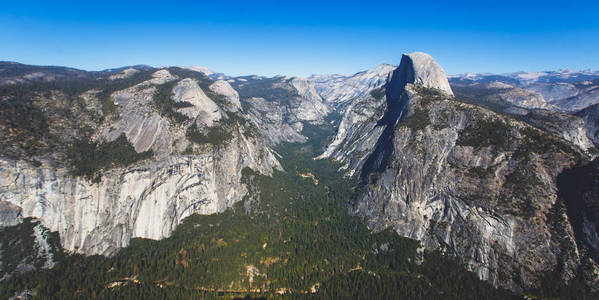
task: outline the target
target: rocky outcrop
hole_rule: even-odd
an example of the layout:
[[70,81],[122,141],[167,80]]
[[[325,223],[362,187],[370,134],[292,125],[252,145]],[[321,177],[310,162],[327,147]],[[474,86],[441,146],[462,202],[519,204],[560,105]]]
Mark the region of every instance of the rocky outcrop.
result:
[[45,166],[35,167],[24,162],[0,161],[0,171],[4,175],[0,182],[3,187],[0,198],[21,208],[24,216],[38,218],[47,227],[60,233],[62,246],[68,250],[88,254],[110,254],[122,247],[127,246],[130,239],[134,237],[160,239],[168,236],[181,220],[192,213],[209,214],[221,212],[242,199],[247,189],[241,182],[241,169],[248,167],[268,175],[278,164],[270,153],[257,151],[244,136],[239,135],[225,147],[190,156],[176,156],[160,161],[151,161],[124,169],[115,169],[104,173],[102,182],[96,184],[79,177],[74,177],[65,169],[56,170]]
[[[62,246],[67,250],[81,253],[109,255],[128,244],[130,239],[136,237],[159,239],[169,236],[182,219],[193,213],[208,214],[221,212],[243,198],[247,189],[241,181],[241,170],[247,167],[266,175],[272,174],[273,169],[282,169],[262,136],[254,131],[255,123],[243,115],[232,116],[224,112],[235,107],[221,108],[207,96],[194,79],[181,79],[161,69],[149,80],[112,94],[119,111],[118,117],[108,119],[96,130],[94,137],[98,142],[111,141],[124,133],[137,152],[152,150],[154,157],[129,166],[102,170],[100,182],[92,182],[84,177],[74,177],[68,167],[55,163],[51,157],[38,157],[35,165],[29,161],[0,158],[0,198],[3,204],[2,214],[12,219],[4,219],[3,224],[8,225],[16,223],[23,217],[36,217],[46,227],[59,233]],[[175,122],[156,110],[153,100],[158,85],[176,81],[169,99],[175,102],[188,102],[183,108],[175,108],[191,120],[181,123]],[[204,142],[200,144],[188,139],[188,129],[194,123],[200,131],[215,128],[224,135],[217,143]],[[229,99],[228,105],[234,102],[235,95],[221,82],[213,91],[227,91],[217,95]]]
[[519,107],[531,109],[538,109],[559,110],[558,108],[548,103],[541,94],[530,90],[508,85],[503,83],[493,83],[487,84],[487,88],[493,89],[497,92],[497,96],[502,99]]
[[[349,108],[343,119],[347,125],[339,130],[337,137],[322,156],[334,158],[351,167],[347,173],[362,177],[363,191],[353,207],[353,212],[365,219],[371,229],[377,231],[392,227],[400,235],[420,240],[427,249],[442,249],[454,255],[482,278],[496,285],[516,290],[527,289],[535,285],[543,274],[554,271],[557,266],[562,267],[560,275],[566,281],[574,277],[581,264],[581,259],[572,227],[568,220],[564,202],[559,198],[556,179],[561,172],[586,156],[564,140],[533,127],[528,124],[454,98],[440,67],[427,54],[405,55],[385,87],[386,104],[377,105],[383,112],[369,113],[370,118],[356,119],[359,109]],[[353,101],[357,107],[364,99]]]
[[448,95],[453,95],[444,71],[429,54],[417,52],[403,55],[400,66],[389,76],[387,84],[383,87],[369,89],[366,97],[354,99],[345,112],[334,140],[318,158],[333,158],[343,163],[343,168],[347,169],[349,175],[353,175],[367,162],[367,158],[376,147],[385,148],[380,138],[384,130],[389,131],[401,116],[407,113],[407,99],[404,95],[405,84],[417,82],[424,87],[436,89]]
[[588,127],[586,124],[585,120],[577,116],[548,110],[531,110],[521,118],[526,122],[536,127],[560,137],[578,147],[590,157],[596,156],[596,147],[592,140],[588,138],[590,136],[586,130]]
[[496,75],[490,74],[468,74],[452,76],[451,84],[455,86],[473,88],[484,91],[484,93],[478,93],[480,97],[489,98],[497,97],[524,108],[540,108],[570,113],[574,113],[599,102],[599,72],[589,70],[577,72],[569,70],[561,70],[552,72],[517,73]]
[[30,218],[26,218],[17,224],[2,228],[0,228],[0,269],[0,281],[3,281],[13,276],[34,270],[52,268],[56,263],[56,259],[55,254],[61,254],[56,232],[51,232],[37,221]]
[[301,134],[304,125],[298,120],[289,120],[289,112],[288,108],[277,105],[278,104],[259,97],[254,98],[244,99],[244,103],[248,103],[248,114],[254,123],[258,124],[258,127],[267,141],[269,145],[276,145],[282,142],[290,142],[295,143],[300,142],[304,142],[308,139]]
[[323,100],[318,94],[313,84],[307,80],[302,78],[293,78],[290,83],[302,99],[297,106],[292,108],[292,112],[294,113],[298,120],[316,122],[321,122],[332,110],[325,104]]
[[471,91],[478,91],[477,99],[480,103],[487,102],[494,102],[499,103],[504,102],[519,108],[528,109],[545,109],[549,110],[560,111],[559,108],[548,103],[543,96],[535,91],[519,87],[513,84],[509,84],[497,81],[496,82],[486,83],[475,83],[467,85],[458,85],[459,88]]
[[588,107],[599,103],[599,82],[595,80],[595,83],[589,83],[588,86],[583,86],[577,95],[570,97],[557,100],[550,102],[554,105],[559,107],[564,110],[568,112],[577,112]]
[[371,90],[380,87],[386,83],[388,78],[396,67],[388,64],[382,64],[372,69],[349,76],[339,75],[311,75],[308,79],[315,84],[315,89],[324,100],[336,109],[339,113],[343,113],[347,107],[353,100],[366,98]]
[[14,226],[22,222],[22,209],[18,206],[6,201],[0,201],[0,227]]
[[593,142],[596,147],[599,147],[599,104],[595,104],[575,114],[579,117],[584,121],[584,127],[587,137]]
[[[363,175],[366,180],[364,193],[355,204],[354,212],[364,217],[372,229],[379,230],[392,227],[401,235],[420,240],[429,249],[442,248],[456,256],[481,278],[494,284],[517,290],[528,288],[545,272],[550,272],[565,260],[564,278],[572,278],[579,263],[578,253],[563,250],[572,248],[575,240],[569,223],[554,224],[553,218],[565,219],[563,210],[559,209],[555,180],[561,170],[576,163],[576,150],[564,153],[561,148],[551,148],[560,142],[523,123],[507,120],[489,111],[448,99],[430,101],[415,92],[411,97],[411,105],[415,112],[396,125],[392,140],[392,154],[386,164]],[[551,139],[543,144],[550,148],[533,148],[531,144],[542,143],[542,139]],[[501,132],[495,137],[494,131]]]
[[[593,126],[591,121],[580,117],[584,115],[582,111],[574,115],[564,112],[559,108],[546,102],[538,93],[500,82],[494,82],[492,83],[471,84],[466,86],[462,85],[454,85],[457,96],[460,100],[473,104],[481,106],[502,114],[511,115],[528,123],[538,128],[552,133],[563,138],[578,147],[591,156],[596,152],[592,148],[597,146],[589,129]],[[546,83],[549,84],[560,84],[558,83]]]
[[240,99],[238,92],[226,81],[222,80],[218,80],[208,87],[217,94],[222,95],[225,99],[225,105],[224,109],[231,112],[236,112],[241,110],[241,106]]
[[[95,138],[98,140],[105,140],[112,141],[124,133],[137,152],[141,152],[153,149],[158,157],[163,157],[172,152],[168,137],[172,134],[170,130],[169,122],[164,118],[152,107],[153,97],[156,91],[156,85],[162,84],[178,79],[165,70],[161,70],[156,72],[151,80],[145,81],[127,89],[115,92],[112,96],[114,102],[119,108],[121,112],[118,119],[111,122],[105,122],[98,130]],[[167,139],[161,138],[167,136]]]
[[325,119],[332,110],[317,93],[313,82],[302,78],[277,76],[272,78],[255,76],[246,76],[232,79],[231,84],[239,93],[241,102],[247,114],[258,127],[269,145],[276,145],[282,142],[304,142],[308,139],[302,134],[305,122],[312,125],[325,125]]
[[400,66],[397,70],[402,71],[402,76],[396,77],[399,85],[395,85],[393,81],[390,83],[394,86],[392,88],[405,86],[405,84],[410,83],[414,84],[414,85],[437,89],[451,96],[453,94],[446,75],[444,71],[430,55],[420,52],[414,52],[416,53],[405,54],[402,58]]
[[108,79],[111,80],[123,79],[128,78],[135,74],[139,72],[140,71],[134,68],[127,68],[116,74],[112,75],[109,76]]
[[214,101],[207,96],[196,81],[190,78],[179,81],[173,89],[173,100],[176,102],[186,102],[191,104],[190,106],[181,108],[177,110],[192,119],[196,119],[196,122],[204,126],[211,127],[223,117],[219,107]]
[[358,98],[351,103],[346,110],[337,130],[336,136],[323,153],[317,157],[319,159],[332,158],[343,163],[342,168],[350,176],[354,175],[356,171],[361,169],[371,151],[375,146],[383,130],[383,126],[377,126],[379,121],[383,116],[386,110],[387,103],[383,88],[379,98],[369,94],[362,98]]

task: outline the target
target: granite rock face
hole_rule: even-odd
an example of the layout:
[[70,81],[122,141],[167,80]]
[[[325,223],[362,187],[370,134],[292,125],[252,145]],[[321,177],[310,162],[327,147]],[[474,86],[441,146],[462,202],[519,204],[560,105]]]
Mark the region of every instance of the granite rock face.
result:
[[595,104],[577,113],[576,112],[576,116],[580,117],[584,122],[584,127],[587,137],[599,148],[599,104]]
[[368,94],[361,98],[356,98],[347,108],[340,123],[335,137],[322,154],[317,157],[318,159],[331,158],[343,163],[342,169],[347,170],[347,174],[351,176],[355,174],[357,170],[361,169],[367,157],[375,146],[379,137],[383,130],[383,126],[377,126],[378,121],[382,118],[386,110],[387,104],[386,96],[384,94],[379,97]]
[[[44,244],[45,230],[59,232],[62,247],[76,253],[111,255],[137,237],[156,239],[167,238],[181,221],[192,213],[209,214],[221,212],[241,200],[251,189],[242,182],[241,171],[246,167],[267,176],[282,168],[273,149],[283,142],[300,143],[308,141],[303,131],[312,126],[336,126],[336,115],[342,115],[335,135],[318,159],[330,158],[339,161],[345,175],[359,178],[359,195],[349,210],[362,218],[374,232],[392,227],[398,234],[418,240],[428,249],[440,249],[454,255],[482,279],[517,292],[535,286],[542,275],[561,267],[559,275],[566,282],[582,271],[592,286],[599,287],[597,277],[585,270],[598,271],[599,221],[592,202],[597,193],[594,180],[598,163],[585,167],[599,144],[596,106],[591,105],[594,81],[557,83],[545,78],[570,78],[571,74],[514,74],[502,77],[468,76],[452,79],[453,89],[443,69],[430,55],[418,52],[404,55],[398,68],[387,64],[350,76],[317,74],[307,79],[279,76],[270,78],[257,76],[231,77],[202,68],[178,69],[127,68],[101,74],[106,85],[119,86],[102,98],[104,86],[82,91],[69,101],[66,91],[43,91],[33,94],[32,111],[46,118],[50,138],[41,135],[42,142],[20,139],[22,133],[0,121],[0,139],[11,142],[10,149],[0,154],[0,227],[21,226],[31,216],[41,222],[33,234],[43,259],[51,266],[51,252]],[[151,152],[152,157],[122,166],[102,166],[99,181],[73,175],[67,149],[77,140],[86,139],[99,144],[115,141],[124,135],[136,153]],[[566,190],[559,184],[572,179],[583,187]],[[161,107],[156,102],[156,94],[171,86]],[[35,81],[35,74],[25,73],[23,82]],[[473,98],[461,100],[465,87]],[[28,151],[36,145],[47,151]],[[588,107],[574,115],[567,113]]]
[[[364,190],[352,208],[353,213],[362,217],[374,231],[392,228],[401,235],[419,240],[428,249],[442,249],[454,255],[481,278],[495,285],[518,291],[534,286],[544,273],[553,271],[556,266],[563,266],[561,276],[566,281],[573,277],[583,263],[572,226],[568,220],[564,201],[559,196],[556,182],[559,173],[587,156],[567,141],[525,123],[481,107],[460,101],[454,98],[441,69],[429,55],[404,55],[402,62],[385,85],[385,101],[376,102],[374,98],[355,99],[345,114],[336,138],[321,157],[331,157],[342,162],[347,168],[347,175],[360,176]],[[364,110],[364,102],[372,106]]]
[[297,119],[302,121],[321,122],[332,110],[323,100],[317,92],[314,85],[308,80],[301,78],[293,78],[290,83],[296,89],[298,94],[302,99],[297,106],[292,109],[292,112],[296,115]]
[[229,83],[239,93],[241,104],[247,115],[257,126],[269,145],[276,145],[282,142],[305,142],[307,138],[302,133],[305,124],[316,125],[325,125],[326,118],[333,110],[322,98],[317,92],[314,83],[304,78],[277,76],[272,78],[256,76],[245,76],[230,79]]
[[555,85],[551,85],[550,92],[546,92],[547,88],[547,83],[542,86],[538,85],[534,87],[542,93],[548,94],[548,97],[554,98],[549,101],[552,105],[556,106],[565,111],[573,113],[595,104],[599,103],[599,83],[598,79],[593,81],[585,81],[575,84],[570,84],[567,86],[568,90],[564,91],[558,91],[564,93],[563,95],[552,97],[556,95],[555,89],[556,89]]
[[437,89],[451,96],[453,95],[451,88],[444,70],[439,65],[430,55],[420,52],[409,53],[403,55],[399,70],[403,72],[401,77],[398,78],[401,84],[411,83],[420,86]]
[[453,94],[444,71],[429,54],[417,52],[403,55],[401,65],[388,75],[388,79],[384,87],[376,86],[366,91],[365,96],[354,99],[345,111],[334,140],[328,146],[326,150],[319,158],[333,158],[343,163],[343,168],[348,170],[348,175],[353,175],[363,166],[371,152],[375,148],[383,131],[391,126],[384,126],[396,122],[399,117],[407,112],[406,101],[401,99],[405,87],[408,83],[412,84],[417,83],[422,86],[439,90],[449,96]]
[[[562,243],[569,246],[575,245],[571,227],[568,223],[557,226],[550,219],[562,217],[566,213],[558,208],[558,198],[555,180],[561,170],[574,164],[577,150],[570,150],[572,154],[562,154],[559,149],[530,150],[528,143],[540,143],[532,140],[538,134],[542,139],[549,138],[524,123],[511,122],[483,109],[446,99],[427,104],[415,93],[411,100],[411,107],[421,109],[397,124],[391,140],[392,153],[385,163],[364,174],[366,190],[356,203],[354,212],[364,217],[372,229],[379,230],[392,227],[401,235],[419,240],[429,249],[442,248],[455,255],[482,279],[501,286],[517,290],[531,286],[521,286],[521,281],[531,285],[541,273],[550,271],[564,259],[566,263],[565,278],[572,278],[579,261],[578,253],[564,253]],[[509,132],[507,137],[476,138],[479,128],[503,127]]]
[[212,153],[175,157],[157,162],[149,162],[125,169],[115,169],[103,174],[103,180],[99,183],[91,183],[84,179],[71,176],[67,170],[56,170],[44,167],[38,168],[22,162],[1,161],[0,169],[5,175],[2,180],[2,199],[20,207],[24,216],[39,218],[46,227],[60,233],[62,246],[68,250],[88,254],[112,254],[121,247],[127,246],[130,239],[134,237],[157,239],[168,237],[181,220],[192,213],[209,214],[221,212],[245,196],[246,188],[240,183],[241,177],[240,168],[247,166],[268,174],[277,166],[276,160],[264,161],[247,152],[255,149],[247,148],[247,140],[240,136],[232,143]]
[[[106,118],[92,136],[98,142],[114,140],[123,133],[138,153],[151,149],[155,156],[126,167],[118,167],[102,171],[101,181],[93,182],[83,177],[73,176],[68,167],[56,163],[51,156],[39,156],[35,162],[4,157],[0,159],[0,195],[4,226],[13,225],[25,217],[36,217],[48,229],[59,232],[62,246],[67,250],[87,254],[110,254],[127,245],[132,237],[160,239],[168,236],[181,220],[192,213],[209,214],[221,212],[243,198],[247,189],[241,181],[241,170],[247,167],[266,175],[272,174],[273,169],[282,169],[262,135],[256,135],[250,119],[242,114],[235,119],[226,112],[241,109],[236,103],[236,94],[228,84],[220,82],[211,84],[213,92],[224,100],[222,108],[205,93],[194,78],[181,79],[166,70],[158,70],[147,80],[125,89],[114,92],[111,97],[120,112],[116,118]],[[184,101],[190,104],[177,110],[190,120],[179,124],[162,115],[152,104],[157,85],[176,81],[170,97],[174,103]],[[208,143],[198,144],[187,139],[187,128],[196,123],[199,129],[218,128],[227,133],[228,138],[217,144]]]
[[[58,251],[59,247],[56,233],[51,232],[37,221],[27,217],[18,224],[11,225],[7,228],[0,228],[0,237],[2,238],[0,254],[0,281],[6,280],[13,276],[35,270],[53,268],[56,263],[54,254]],[[10,260],[5,258],[10,256]]]
[[197,123],[207,127],[212,127],[214,123],[222,119],[223,115],[219,106],[211,99],[207,96],[196,81],[190,78],[179,81],[173,89],[173,98],[175,102],[186,102],[191,104],[191,106],[177,109],[177,110],[190,118],[195,118]]
[[22,209],[18,206],[6,201],[0,201],[0,227],[14,226],[22,222]]
[[549,110],[530,110],[527,114],[523,116],[523,120],[529,124],[560,137],[576,146],[591,157],[596,155],[596,149],[597,142],[590,138],[592,136],[588,130],[591,123],[590,120],[586,120],[576,115],[572,115]]
[[[323,124],[331,110],[317,93],[312,82],[299,78],[240,78],[236,83],[222,80],[213,81],[202,75],[183,77],[186,73],[170,67],[148,73],[147,79],[111,93],[110,98],[116,108],[116,115],[108,115],[98,123],[93,123],[95,119],[83,113],[71,127],[84,126],[92,128],[90,139],[98,143],[113,141],[124,134],[137,153],[152,151],[153,157],[127,166],[102,170],[100,182],[91,181],[84,177],[73,176],[64,155],[41,155],[32,160],[0,157],[0,212],[4,217],[1,226],[13,226],[27,217],[37,218],[48,229],[59,233],[62,246],[67,250],[80,253],[109,255],[128,245],[130,239],[137,237],[156,239],[168,237],[181,220],[193,213],[210,214],[221,212],[243,198],[249,189],[241,182],[241,171],[247,167],[267,176],[282,168],[271,148],[282,142],[303,142],[307,139],[301,133],[304,123]],[[174,105],[171,114],[181,114],[183,119],[178,121],[169,117],[155,102],[157,91],[166,86],[173,86],[167,97]],[[89,115],[102,114],[97,89],[80,94]],[[194,142],[189,135],[191,126],[195,126],[201,135],[213,134],[210,138],[218,141]],[[137,72],[127,69],[109,78],[115,83],[128,79]],[[60,137],[66,140],[76,140],[82,137],[77,130],[63,131]],[[54,100],[41,97],[35,100],[51,106],[66,95],[57,92]],[[50,125],[58,128],[62,121],[50,119]],[[60,149],[50,149],[49,153],[65,151]]]
[[315,86],[316,90],[322,98],[340,113],[343,113],[353,100],[367,97],[371,90],[380,87],[385,84],[396,66],[386,64],[382,64],[372,69],[349,76],[339,75],[313,75],[308,78]]
[[224,108],[228,111],[233,112],[238,112],[241,108],[240,98],[238,92],[232,88],[230,84],[226,81],[223,80],[219,80],[210,85],[210,88],[212,91],[225,97],[226,100]]
[[135,74],[139,72],[140,71],[134,68],[127,68],[116,74],[110,75],[107,79],[114,80],[128,78]]

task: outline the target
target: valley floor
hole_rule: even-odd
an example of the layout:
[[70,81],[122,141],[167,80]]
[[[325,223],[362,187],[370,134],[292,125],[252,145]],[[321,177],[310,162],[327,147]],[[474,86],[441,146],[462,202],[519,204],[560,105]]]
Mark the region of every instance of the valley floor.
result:
[[[277,149],[283,157],[285,172],[278,172],[272,177],[262,176],[247,169],[243,172],[245,183],[254,188],[244,200],[222,214],[189,216],[170,237],[159,241],[135,239],[113,257],[69,255],[57,255],[57,265],[51,269],[32,272],[3,281],[0,285],[0,298],[7,298],[26,290],[32,290],[39,299],[175,299],[235,297],[257,298],[392,299],[491,299],[522,298],[507,291],[496,289],[466,270],[456,261],[438,251],[432,252],[422,250],[417,241],[404,238],[389,230],[372,234],[360,218],[349,215],[348,207],[356,191],[352,191],[353,182],[336,171],[339,166],[329,161],[312,159],[320,145],[316,144],[288,144]],[[556,296],[585,298],[583,290],[566,295],[567,290],[556,290]],[[3,252],[10,250],[10,245],[2,245]]]

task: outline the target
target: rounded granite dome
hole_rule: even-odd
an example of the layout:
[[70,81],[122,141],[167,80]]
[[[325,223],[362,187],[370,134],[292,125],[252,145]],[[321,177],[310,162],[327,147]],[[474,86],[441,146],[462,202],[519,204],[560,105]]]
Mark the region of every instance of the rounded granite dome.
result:
[[446,74],[442,67],[437,63],[433,57],[428,54],[421,52],[413,52],[415,53],[403,54],[402,61],[401,60],[400,69],[404,64],[404,59],[408,65],[412,70],[412,82],[408,81],[407,83],[412,83],[430,88],[435,88],[445,92],[449,95],[453,95],[453,93]]

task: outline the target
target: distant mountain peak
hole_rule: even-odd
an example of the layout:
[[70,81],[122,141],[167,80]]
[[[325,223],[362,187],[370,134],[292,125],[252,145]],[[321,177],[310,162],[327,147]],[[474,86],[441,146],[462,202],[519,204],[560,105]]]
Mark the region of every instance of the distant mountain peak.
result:
[[203,73],[207,76],[214,74],[216,72],[214,72],[208,68],[203,66],[191,66],[187,68],[187,69],[198,72],[202,72]]
[[572,73],[576,72],[568,67],[567,67],[557,70],[562,73]]

